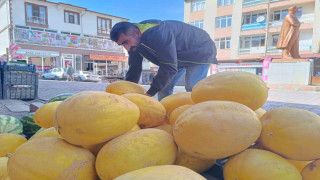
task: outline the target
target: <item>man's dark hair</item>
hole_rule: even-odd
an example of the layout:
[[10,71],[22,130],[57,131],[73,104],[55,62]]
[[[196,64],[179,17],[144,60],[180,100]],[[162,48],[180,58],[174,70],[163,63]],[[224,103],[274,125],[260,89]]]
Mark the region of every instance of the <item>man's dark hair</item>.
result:
[[129,30],[139,29],[138,28],[138,27],[133,24],[129,22],[120,22],[116,24],[115,24],[112,29],[110,35],[111,40],[117,42],[119,37],[121,33],[127,34]]

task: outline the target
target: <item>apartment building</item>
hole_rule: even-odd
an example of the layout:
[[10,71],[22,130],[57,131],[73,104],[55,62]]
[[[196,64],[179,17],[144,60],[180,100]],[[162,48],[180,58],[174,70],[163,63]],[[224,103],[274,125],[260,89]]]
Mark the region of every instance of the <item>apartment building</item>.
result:
[[[92,71],[96,74],[104,75],[113,74],[111,75],[121,74],[127,60],[123,48],[110,40],[109,35],[111,29],[113,25],[119,22],[128,20],[127,18],[119,17],[89,10],[83,7],[79,7],[71,4],[60,3],[56,3],[44,0],[0,0],[0,15],[1,19],[0,24],[0,56],[6,54],[9,47],[13,45],[20,47],[15,55],[21,55],[18,61],[23,61],[30,64],[37,64],[37,69],[41,72],[45,72],[49,69],[57,67],[65,68],[70,64],[77,70],[88,71]],[[13,56],[10,60],[14,60]]]
[[303,58],[311,59],[313,66],[313,71],[312,75],[314,80],[320,77],[320,53],[319,49],[320,35],[320,21],[316,20],[320,18],[320,2],[317,0],[185,0],[184,15],[184,22],[191,24],[207,31],[214,40],[218,50],[217,57],[219,62],[218,66],[211,67],[212,74],[218,71],[229,71],[238,70],[251,72],[261,76],[267,72],[268,68],[268,63],[275,58],[281,58],[281,51],[276,48],[277,43],[283,19],[287,15],[289,7],[296,6],[300,9],[297,15],[301,23],[300,32],[300,53]]

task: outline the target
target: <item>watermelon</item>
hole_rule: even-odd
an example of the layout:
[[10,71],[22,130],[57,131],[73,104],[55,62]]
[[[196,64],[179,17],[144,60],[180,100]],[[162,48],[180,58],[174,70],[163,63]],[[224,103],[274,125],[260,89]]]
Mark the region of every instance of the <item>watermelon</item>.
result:
[[23,127],[23,133],[28,139],[38,131],[41,127],[39,126],[35,123],[34,122],[33,118],[34,116],[34,112],[32,113],[30,113],[20,118],[21,123],[22,121]]
[[5,115],[0,115],[0,134],[5,133],[9,133],[22,134],[23,130],[23,126],[21,122],[16,118],[11,116]]
[[69,97],[70,97],[75,94],[71,93],[63,93],[65,94],[60,94],[52,98],[48,101],[48,103],[58,101],[63,101]]

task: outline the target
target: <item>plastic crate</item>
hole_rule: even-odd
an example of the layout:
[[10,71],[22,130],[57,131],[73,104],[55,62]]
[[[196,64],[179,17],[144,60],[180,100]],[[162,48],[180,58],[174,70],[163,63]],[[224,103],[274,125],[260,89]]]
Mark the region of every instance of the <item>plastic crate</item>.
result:
[[7,69],[7,62],[0,62],[0,70],[1,72]]
[[4,99],[14,99],[25,100],[29,100],[36,99],[38,96],[38,85],[4,85],[3,88],[3,93]]
[[11,86],[12,85],[38,85],[38,73],[33,73],[22,71],[4,71],[3,74],[3,79],[2,83],[3,85],[7,85]]
[[4,66],[5,67],[5,71],[19,71],[28,72],[35,73],[36,71],[36,67],[35,65],[25,64],[9,64],[11,63],[7,64],[8,65]]

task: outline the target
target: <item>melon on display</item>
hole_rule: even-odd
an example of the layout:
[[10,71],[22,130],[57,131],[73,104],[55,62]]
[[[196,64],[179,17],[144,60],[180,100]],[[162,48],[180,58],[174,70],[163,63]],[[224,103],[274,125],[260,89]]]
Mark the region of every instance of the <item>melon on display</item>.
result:
[[170,117],[171,112],[175,109],[183,105],[193,105],[194,103],[191,97],[191,92],[180,92],[182,93],[177,93],[166,97],[164,98],[160,101],[166,109],[168,117],[169,115]]
[[56,101],[54,102],[53,102],[46,104],[42,106],[38,109],[37,110],[34,115],[34,122],[41,127],[48,128],[55,126],[53,120],[54,122],[55,111],[59,105],[60,105],[62,101]]
[[320,179],[320,160],[315,160],[304,167],[301,173],[303,178],[303,180],[316,180]]
[[133,103],[124,97],[100,91],[87,91],[76,94],[62,102],[56,110],[55,122],[55,126],[62,138],[72,144],[79,145],[92,145],[102,143],[127,132],[133,128],[138,122],[140,113],[139,108]]
[[68,98],[72,96],[73,95],[75,94],[72,93],[63,93],[65,94],[60,94],[50,99],[48,102],[49,103],[57,101],[63,101]]
[[267,111],[261,108],[257,109],[255,112],[257,115],[260,120],[261,118]]
[[245,105],[251,108],[252,110],[256,110],[263,106],[267,100],[268,94],[268,88],[264,82],[262,81],[260,77],[252,73],[240,71],[225,71],[210,76],[200,81],[193,87],[191,96],[193,101],[197,103],[214,100],[225,101],[232,101],[240,103]]
[[106,92],[119,95],[128,94],[128,93],[145,94],[146,92],[146,91],[141,85],[128,81],[117,81],[110,84],[106,87]]
[[177,119],[184,111],[193,106],[194,105],[184,105],[182,106],[181,106],[173,110],[170,115],[169,119],[170,125],[174,125]]
[[151,129],[146,129],[138,130],[133,132],[127,133],[114,139],[109,142],[99,151],[96,162],[96,169],[98,174],[100,178],[106,180],[113,179],[125,173],[146,167],[151,166],[162,165],[166,165],[173,164],[176,158],[176,146],[174,142],[173,137],[168,133],[162,130],[150,128]]
[[0,157],[0,180],[4,180],[8,177],[7,168],[7,164],[8,158],[6,157]]
[[5,115],[0,115],[0,134],[5,133],[9,133],[22,134],[23,130],[23,126],[21,122],[16,118],[11,116]]
[[237,180],[235,179],[242,180],[303,180],[299,172],[296,167],[280,156],[274,153],[264,150],[252,149],[248,149],[230,158],[225,165],[223,169],[224,180]]
[[77,147],[70,144],[59,138],[47,137],[48,138],[43,138],[31,140],[17,148],[15,152],[9,157],[8,164],[8,173],[11,180],[24,180],[22,179],[38,180],[42,179],[49,180],[55,180],[59,179],[64,180],[74,179],[81,180],[96,180],[97,177],[94,166],[95,158],[89,151],[83,148]]
[[172,165],[163,165],[161,166],[153,166],[144,168],[129,172],[114,179],[115,180],[206,180],[206,178],[205,178],[199,174],[187,168],[182,166]]
[[173,136],[173,129],[171,125],[165,123],[165,124],[155,127],[153,128],[158,129],[159,129],[163,130],[167,132]]
[[52,128],[45,129],[41,131],[38,133],[37,133],[30,138],[30,140],[37,139],[37,138],[50,137],[60,137],[60,136],[56,129],[54,128],[56,127],[50,127]]
[[270,150],[288,159],[303,161],[309,161],[314,160],[320,158],[320,116],[312,112],[305,110],[296,108],[288,107],[281,108],[277,108],[267,112],[261,119],[262,126],[262,130],[261,135],[259,141],[265,148]]
[[174,164],[177,165],[186,167],[196,172],[201,173],[207,170],[215,164],[216,160],[212,160],[200,159],[189,155],[185,153],[179,149],[178,152],[176,160]]
[[8,154],[6,153],[11,153],[18,147],[22,144],[26,142],[27,140],[26,138],[22,136],[17,134],[12,134],[6,133],[4,134],[0,134],[0,157],[4,157]]
[[190,155],[203,159],[221,159],[238,153],[244,150],[254,143],[259,137],[261,130],[261,123],[254,111],[247,107],[239,103],[224,101],[206,101],[208,102],[199,103],[188,109],[179,116],[173,128],[173,132],[176,143],[182,150]]
[[20,118],[20,121],[23,125],[23,134],[28,138],[29,138],[35,134],[41,127],[36,124],[33,119],[34,117],[34,112],[30,113],[28,113],[28,114]]
[[308,164],[312,162],[313,161],[299,161],[287,159],[290,163],[294,165],[299,171],[301,173],[304,167],[308,165]]
[[158,126],[164,123],[165,123],[166,117],[166,110],[162,104],[154,98],[146,96],[147,95],[135,94],[131,93],[129,94],[125,94],[121,96],[126,98],[138,106],[140,111],[140,116],[139,120],[137,124],[138,124],[140,128],[148,128]]

